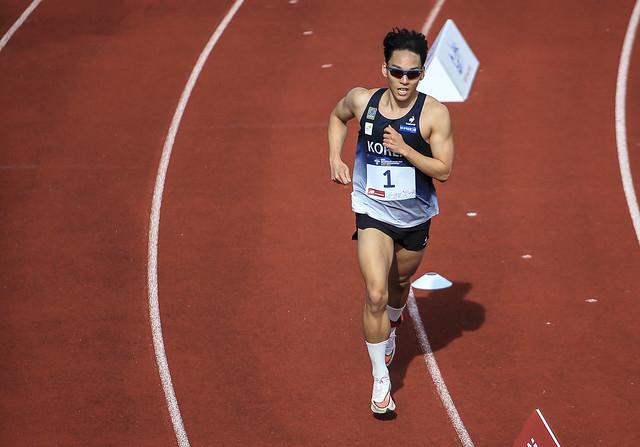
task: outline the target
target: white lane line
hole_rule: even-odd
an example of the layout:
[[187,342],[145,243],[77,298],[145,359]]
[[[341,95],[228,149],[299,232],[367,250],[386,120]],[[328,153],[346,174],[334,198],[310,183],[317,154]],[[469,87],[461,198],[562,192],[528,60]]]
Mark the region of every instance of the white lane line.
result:
[[439,12],[446,0],[438,0],[438,1],[431,11],[423,27],[421,33],[427,36],[431,29]]
[[[424,354],[424,359],[428,370],[436,387],[439,396],[454,427],[459,439],[464,447],[475,447],[461,419],[442,376],[436,361],[435,356],[431,348],[413,293],[410,293],[407,303],[407,307],[415,328],[419,343]],[[422,29],[422,33],[426,36],[429,32],[445,0],[439,0],[429,15]]]
[[640,0],[637,0],[632,12],[626,33],[622,49],[619,66],[616,86],[615,109],[615,123],[618,157],[624,192],[638,242],[640,243],[640,211],[636,196],[629,162],[627,142],[626,119],[626,95],[628,75],[630,60],[635,37],[637,31],[640,14]]
[[192,71],[181,97],[170,126],[163,149],[156,179],[152,201],[150,217],[148,248],[148,287],[149,309],[154,348],[160,377],[172,423],[179,447],[189,447],[189,440],[181,416],[170,373],[163,340],[159,307],[158,278],[157,273],[158,251],[158,240],[161,205],[165,181],[172,150],[180,123],[189,98],[201,71],[211,51],[241,5],[244,0],[237,0],[233,5],[217,28],[205,47]]
[[0,40],[0,53],[6,45],[9,40],[17,30],[26,20],[33,10],[40,4],[42,0],[34,0],[27,8],[9,30],[5,34]]
[[425,362],[442,402],[463,446],[468,447],[473,447],[474,445],[469,435],[464,426],[451,397],[439,369],[434,355],[431,348],[424,326],[420,317],[418,308],[413,294],[411,294],[407,302],[407,307],[415,328],[419,343],[424,354]]

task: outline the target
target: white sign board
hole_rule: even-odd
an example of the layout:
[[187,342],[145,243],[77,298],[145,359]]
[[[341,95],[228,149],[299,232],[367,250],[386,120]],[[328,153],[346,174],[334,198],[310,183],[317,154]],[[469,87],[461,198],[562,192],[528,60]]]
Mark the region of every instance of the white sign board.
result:
[[434,97],[441,102],[462,102],[466,100],[479,66],[479,62],[452,20],[448,19],[436,38],[429,52],[425,66],[425,78],[419,82],[417,90]]

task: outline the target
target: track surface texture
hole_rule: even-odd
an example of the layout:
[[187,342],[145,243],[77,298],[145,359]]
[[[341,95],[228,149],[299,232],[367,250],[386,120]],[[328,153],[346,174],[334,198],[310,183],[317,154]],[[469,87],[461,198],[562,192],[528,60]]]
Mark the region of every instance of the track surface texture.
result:
[[[246,0],[223,32],[196,82],[176,137],[164,187],[158,243],[158,288],[164,347],[189,445],[263,445],[458,446],[462,443],[435,389],[412,324],[404,324],[398,335],[399,350],[390,370],[397,416],[383,422],[370,413],[371,371],[360,324],[365,289],[357,267],[349,187],[336,186],[329,179],[326,133],[329,110],[352,86],[381,87],[382,37],[394,26],[421,29],[436,2]],[[617,156],[614,112],[618,64],[634,1],[560,0],[475,2],[447,0],[428,35],[430,43],[447,18],[453,19],[481,63],[468,101],[448,105],[453,119],[456,156],[452,178],[438,187],[442,214],[434,219],[428,249],[418,275],[435,270],[455,283],[448,290],[416,292],[417,306],[444,381],[474,446],[511,446],[531,412],[539,407],[564,446],[634,446],[640,444],[640,305],[640,250],[623,191]],[[0,53],[0,446],[178,446],[160,379],[150,323],[147,281],[149,214],[162,150],[180,95],[204,46],[232,6],[233,1],[117,0],[106,2],[43,0]],[[631,53],[626,108],[630,165],[640,194],[640,44]],[[31,3],[27,0],[3,0],[0,4],[0,35],[4,35]],[[352,164],[357,130],[351,126],[344,156]]]

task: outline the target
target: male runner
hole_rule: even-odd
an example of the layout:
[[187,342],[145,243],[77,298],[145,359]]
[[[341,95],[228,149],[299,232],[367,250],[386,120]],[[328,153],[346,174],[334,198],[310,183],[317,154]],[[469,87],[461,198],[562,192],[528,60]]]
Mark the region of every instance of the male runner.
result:
[[394,28],[383,40],[385,61],[382,65],[382,74],[387,80],[388,87],[381,89],[354,88],[336,104],[329,118],[328,135],[331,180],[339,184],[349,184],[351,180],[349,168],[340,158],[347,133],[347,122],[355,117],[359,120],[360,128],[353,171],[352,209],[356,215],[356,231],[358,262],[366,286],[366,297],[363,315],[363,331],[372,366],[374,381],[371,402],[372,412],[380,414],[395,410],[388,368],[395,352],[395,326],[399,323],[410,292],[410,279],[419,267],[429,235],[430,220],[438,213],[438,204],[433,179],[443,182],[451,175],[454,151],[450,116],[447,108],[435,99],[417,91],[418,82],[423,79],[428,47],[425,35],[413,31]]

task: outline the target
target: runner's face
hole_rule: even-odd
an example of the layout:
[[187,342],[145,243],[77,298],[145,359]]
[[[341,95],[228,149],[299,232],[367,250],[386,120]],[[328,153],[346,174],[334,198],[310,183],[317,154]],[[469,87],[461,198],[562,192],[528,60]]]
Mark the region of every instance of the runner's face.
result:
[[392,53],[388,63],[382,65],[382,73],[388,80],[389,89],[397,100],[402,101],[412,98],[416,90],[418,83],[424,76],[424,71],[416,79],[409,79],[407,75],[404,75],[399,79],[390,74],[388,68],[398,68],[402,70],[413,70],[422,68],[420,57],[418,54],[408,50],[397,50]]

